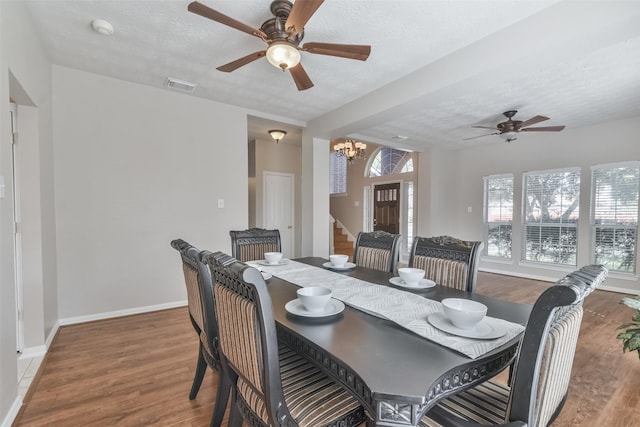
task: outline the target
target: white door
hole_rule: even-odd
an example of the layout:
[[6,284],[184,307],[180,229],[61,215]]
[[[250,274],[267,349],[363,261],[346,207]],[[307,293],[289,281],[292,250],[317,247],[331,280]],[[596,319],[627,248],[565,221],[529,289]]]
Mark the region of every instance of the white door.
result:
[[283,256],[291,259],[294,255],[294,198],[294,175],[285,173],[269,172],[265,171],[263,176],[264,180],[263,197],[263,227],[267,229],[277,229],[280,231]]
[[17,113],[17,106],[13,101],[10,105],[12,143],[12,170],[13,192],[14,226],[14,261],[16,301],[16,317],[17,321],[16,326],[17,351],[22,352],[24,344],[23,296],[22,277],[22,244],[20,228],[20,196],[19,185],[18,156]]

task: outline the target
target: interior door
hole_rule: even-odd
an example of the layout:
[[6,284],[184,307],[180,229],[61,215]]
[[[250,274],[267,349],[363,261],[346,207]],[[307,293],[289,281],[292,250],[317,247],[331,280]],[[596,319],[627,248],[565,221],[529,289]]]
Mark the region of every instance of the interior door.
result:
[[16,326],[17,351],[22,352],[24,344],[23,294],[22,267],[22,240],[20,226],[20,195],[18,161],[19,152],[18,151],[17,104],[10,102],[10,109],[12,144],[12,171],[13,193],[14,227],[13,233],[14,247],[15,288],[16,294],[16,317],[17,321]]
[[374,199],[373,204],[374,216],[373,220],[374,226],[374,231],[380,230],[395,234],[399,234],[400,226],[400,182],[395,183],[374,185]]
[[294,174],[270,172],[264,171],[264,178],[263,207],[263,227],[267,229],[277,229],[280,231],[282,246],[282,250],[284,258],[292,258],[294,254]]

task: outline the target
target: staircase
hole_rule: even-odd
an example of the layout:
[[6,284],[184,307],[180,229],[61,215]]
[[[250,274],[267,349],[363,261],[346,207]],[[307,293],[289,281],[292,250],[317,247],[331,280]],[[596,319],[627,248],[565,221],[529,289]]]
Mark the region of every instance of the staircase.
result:
[[333,232],[334,240],[334,254],[344,254],[349,256],[349,260],[352,261],[353,257],[354,247],[353,242],[349,241],[347,235],[343,233],[342,228],[337,225],[337,222],[334,222],[334,228]]

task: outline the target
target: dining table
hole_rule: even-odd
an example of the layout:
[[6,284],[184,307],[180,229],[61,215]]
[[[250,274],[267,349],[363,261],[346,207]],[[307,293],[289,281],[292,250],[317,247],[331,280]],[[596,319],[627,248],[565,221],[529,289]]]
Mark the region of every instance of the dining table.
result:
[[[350,268],[332,269],[323,257],[306,257],[292,260],[290,266],[259,266],[267,278],[267,286],[272,302],[279,341],[293,348],[350,391],[358,398],[377,426],[416,426],[424,414],[440,400],[493,377],[513,363],[523,331],[531,310],[531,306],[437,285],[423,289],[410,289],[392,284],[398,278],[392,273],[355,266]],[[463,298],[477,301],[487,306],[487,319],[508,325],[509,334],[494,340],[467,338],[456,336],[431,327],[424,313],[412,314],[413,307],[424,307],[438,311],[444,298]],[[362,300],[356,292],[344,299],[344,309],[335,315],[311,317],[299,315],[291,310],[291,304],[297,300],[296,290],[303,286],[316,284],[316,280],[323,284],[341,283],[348,289],[334,289],[334,297],[349,294],[348,286],[355,286],[374,296]],[[398,298],[403,303],[390,309],[374,299],[377,293]],[[298,277],[307,277],[306,282],[295,283]]]

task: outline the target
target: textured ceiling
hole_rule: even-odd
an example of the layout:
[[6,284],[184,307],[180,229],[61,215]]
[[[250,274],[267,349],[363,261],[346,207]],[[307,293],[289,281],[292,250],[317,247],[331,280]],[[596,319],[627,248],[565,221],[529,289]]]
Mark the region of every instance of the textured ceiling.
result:
[[[543,125],[577,126],[640,115],[640,24],[640,2],[607,1],[625,6],[619,17],[589,16],[588,4],[605,2],[569,1],[576,14],[567,14],[566,8],[557,12],[567,31],[561,38],[546,29],[546,22],[553,22],[559,3],[553,0],[443,1],[419,0],[327,0],[306,24],[304,43],[309,41],[372,45],[372,54],[366,62],[302,53],[302,63],[316,87],[299,93],[290,76],[261,59],[228,74],[214,68],[265,47],[261,40],[187,11],[188,0],[102,0],[40,1],[26,0],[53,63],[156,87],[165,87],[167,76],[199,84],[192,95],[251,109],[250,127],[249,138],[264,135],[268,128],[279,127],[299,136],[295,128],[373,92],[434,67],[453,58],[475,59],[478,66],[467,67],[465,77],[448,82],[449,75],[432,72],[430,83],[438,88],[417,96],[401,106],[389,95],[389,109],[351,129],[350,134],[378,143],[391,143],[394,135],[408,136],[405,146],[419,149],[432,146],[455,148],[501,141],[496,137],[462,140],[484,133],[471,125],[494,125],[503,120],[502,111],[518,108],[517,119],[524,120],[539,114],[552,118]],[[255,28],[271,17],[268,0],[202,0],[204,4]],[[95,19],[106,19],[116,28],[114,36],[104,36],[92,31],[90,23]],[[490,53],[474,58],[475,52],[486,52]]]

